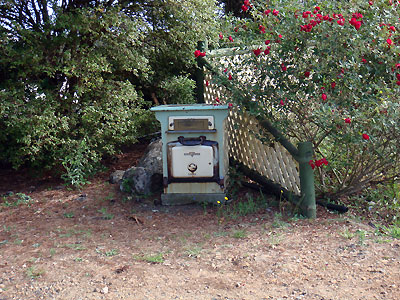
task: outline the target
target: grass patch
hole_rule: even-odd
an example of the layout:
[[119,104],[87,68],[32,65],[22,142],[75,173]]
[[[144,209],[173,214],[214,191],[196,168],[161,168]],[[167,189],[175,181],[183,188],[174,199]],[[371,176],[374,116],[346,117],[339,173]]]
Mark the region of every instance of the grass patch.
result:
[[203,249],[199,246],[195,245],[191,247],[187,247],[184,253],[186,254],[184,255],[190,257],[195,258],[199,257],[200,254]]
[[245,230],[237,230],[232,233],[232,237],[237,239],[246,238],[248,234],[247,233]]
[[30,279],[35,279],[41,276],[45,273],[45,271],[41,269],[39,269],[35,266],[32,266],[28,268],[27,267],[26,274]]
[[390,236],[397,239],[400,239],[400,227],[395,225],[391,225],[393,226],[385,227],[384,226],[385,233]]
[[81,244],[76,243],[74,244],[65,244],[64,247],[67,248],[79,251],[82,251],[88,249]]
[[216,231],[218,232],[214,232],[213,235],[215,237],[225,237],[229,236],[229,232],[225,231]]
[[106,257],[110,257],[115,256],[119,254],[119,250],[117,249],[112,249],[110,250],[105,252],[104,254]]
[[74,212],[68,212],[63,214],[65,218],[74,218]]
[[274,220],[272,224],[270,225],[274,228],[290,227],[290,224],[284,221],[281,213],[275,213],[274,218]]
[[101,213],[102,213],[102,218],[106,220],[110,220],[114,218],[114,215],[108,212],[107,209],[108,208],[103,207],[97,211]]
[[[64,233],[60,233],[59,236],[61,238],[68,238],[72,236],[79,235],[82,237],[87,238],[89,238],[90,237],[92,233],[90,229],[86,230],[74,229],[73,227],[72,229],[68,229],[68,231]],[[56,230],[59,232],[62,232],[62,230],[60,229]]]
[[[16,207],[22,205],[26,205],[30,206],[32,202],[32,198],[29,196],[23,193],[18,193],[14,194],[16,195],[12,194],[8,196],[3,196],[2,199],[2,206],[7,207]],[[10,197],[11,199],[7,198]]]
[[351,239],[355,237],[355,233],[351,232],[348,228],[344,228],[346,229],[338,234],[346,239]]
[[273,234],[269,237],[268,242],[272,247],[279,245],[282,241],[284,237],[280,234]]
[[164,254],[163,253],[159,253],[155,254],[149,254],[133,255],[132,258],[138,261],[142,261],[154,264],[161,263],[165,262],[164,261]]

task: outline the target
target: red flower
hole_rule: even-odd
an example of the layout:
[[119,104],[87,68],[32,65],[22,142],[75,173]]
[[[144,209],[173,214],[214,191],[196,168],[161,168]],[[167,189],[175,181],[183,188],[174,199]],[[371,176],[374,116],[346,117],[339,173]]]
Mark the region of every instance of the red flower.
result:
[[230,108],[234,106],[233,105],[232,103],[228,103],[228,107]]
[[399,81],[400,79],[400,74],[398,73],[397,72],[396,77]]
[[349,118],[347,118],[344,120],[346,124],[350,124],[351,123],[351,119]]
[[278,12],[275,8],[272,13],[275,17],[276,16],[279,14],[279,10]]
[[264,14],[269,15],[269,13],[272,11],[268,9],[264,11]]
[[325,157],[321,159],[321,162],[327,166],[329,164]]
[[390,31],[395,32],[396,30],[394,26],[390,26],[389,29]]
[[265,33],[265,27],[263,25],[259,25],[260,34],[261,33]]
[[267,55],[270,53],[270,47],[269,46],[264,50],[264,54]]
[[233,39],[230,35],[228,38],[230,42],[233,42]]
[[365,140],[369,140],[370,139],[369,135],[364,133],[363,135],[362,133],[362,138]]
[[327,96],[324,92],[321,97],[323,101],[326,101],[327,100]]
[[226,67],[223,72],[226,73],[228,69]]
[[367,60],[365,58],[362,58],[362,63],[365,63],[363,64],[367,63]]
[[395,83],[400,86],[400,80]]
[[204,52],[199,51],[201,50],[196,50],[194,53],[194,54],[196,58],[199,57],[203,57],[207,54]]
[[221,32],[219,35],[220,40],[221,39],[223,39],[223,36]]
[[320,7],[318,5],[317,7],[316,5],[315,10],[320,11]]
[[229,72],[228,80],[232,80],[232,76]]
[[246,12],[248,9],[249,8],[245,5],[241,5],[243,6],[241,8],[243,12]]
[[334,89],[336,85],[336,82],[332,82],[331,84],[331,88]]
[[270,40],[266,40],[265,43],[265,45],[268,45],[270,42]]
[[250,1],[248,0],[244,0],[244,5],[248,6],[252,6],[250,4]]
[[281,67],[282,71],[286,71],[287,69],[287,68],[282,62]]
[[284,101],[282,100],[280,100],[280,105],[283,106],[284,105]]
[[321,167],[323,163],[322,160],[315,160],[315,164],[317,167]]
[[393,42],[389,37],[386,41],[389,46],[390,46],[394,43]]
[[305,71],[304,74],[305,77],[309,77],[310,75],[310,71]]
[[262,48],[257,48],[259,49],[254,49],[253,52],[255,55],[255,56],[259,56],[260,55],[262,50],[260,49]]
[[373,5],[373,1],[370,1],[368,2],[371,7]]
[[280,35],[277,37],[282,38],[283,37],[282,34],[278,34]]
[[215,100],[215,101],[219,103],[220,103],[220,100],[217,96]]
[[313,160],[311,160],[310,159],[309,164],[313,170],[315,169],[315,165]]
[[205,83],[207,88],[209,85],[209,81],[205,81],[207,82]]

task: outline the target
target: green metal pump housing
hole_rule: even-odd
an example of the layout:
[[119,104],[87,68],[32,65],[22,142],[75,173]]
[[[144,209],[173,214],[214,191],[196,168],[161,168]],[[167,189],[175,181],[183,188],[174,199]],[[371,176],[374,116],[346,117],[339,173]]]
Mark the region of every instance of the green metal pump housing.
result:
[[162,205],[174,205],[198,202],[225,203],[226,199],[225,191],[229,164],[226,127],[226,119],[230,110],[227,105],[190,104],[186,105],[163,105],[151,108],[155,113],[157,119],[161,124],[164,193],[161,195]]

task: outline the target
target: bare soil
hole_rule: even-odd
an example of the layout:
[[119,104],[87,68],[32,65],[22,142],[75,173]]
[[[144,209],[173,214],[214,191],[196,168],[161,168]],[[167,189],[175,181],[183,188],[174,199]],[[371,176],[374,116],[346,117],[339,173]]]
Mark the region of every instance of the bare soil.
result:
[[[226,217],[222,208],[194,204],[172,207],[158,205],[159,194],[137,202],[127,199],[127,195],[120,192],[119,187],[108,183],[109,174],[116,169],[125,169],[135,164],[146,146],[137,144],[133,149],[108,164],[110,170],[99,175],[80,191],[69,190],[58,180],[48,176],[32,179],[25,172],[1,171],[0,195],[12,190],[15,195],[0,198],[0,281],[0,300],[60,299],[64,300],[93,299],[202,299],[212,300],[233,299],[388,299],[400,300],[400,241],[381,234],[369,224],[369,220],[362,221],[348,213],[344,215],[338,215],[319,208],[317,220],[287,219],[279,214],[279,208],[270,207],[245,216]],[[246,201],[247,191],[242,191],[234,201]]]

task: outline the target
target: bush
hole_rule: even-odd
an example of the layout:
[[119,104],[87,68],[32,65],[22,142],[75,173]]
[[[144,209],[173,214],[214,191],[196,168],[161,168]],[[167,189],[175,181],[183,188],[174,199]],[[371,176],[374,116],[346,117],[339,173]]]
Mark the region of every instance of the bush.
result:
[[[398,3],[391,5],[387,2],[375,1],[371,4],[365,1],[338,2],[324,1],[317,7],[308,2],[288,1],[268,1],[266,5],[255,1],[246,1],[248,18],[234,21],[234,30],[223,33],[225,44],[235,46],[236,58],[222,61],[220,76],[215,77],[214,81],[227,84],[233,93],[226,97],[260,119],[268,119],[277,128],[286,133],[293,143],[301,141],[312,141],[315,151],[315,158],[310,164],[314,169],[318,181],[316,186],[320,194],[330,197],[349,194],[362,190],[371,184],[400,179],[400,125],[398,121],[400,108],[400,66],[399,62],[400,46],[400,24],[398,18]],[[225,39],[230,35],[232,41]]]
[[[103,156],[115,153],[120,145],[135,142],[137,137],[155,128],[159,124],[148,110],[156,96],[160,98],[159,102],[193,102],[193,81],[188,79],[195,63],[191,49],[216,25],[213,16],[215,5],[213,0],[192,0],[184,2],[154,0],[150,6],[145,2],[84,1],[50,2],[38,6],[36,1],[29,0],[22,3],[17,1],[0,6],[0,136],[0,163],[11,163],[16,169],[24,164],[39,168],[62,167],[65,181],[79,186],[85,182]],[[30,17],[35,10],[35,18]]]
[[[107,13],[102,14],[103,19],[95,18],[96,11],[83,9],[78,12],[60,15],[52,29],[61,31],[58,35],[52,35],[50,41],[42,34],[27,30],[20,30],[14,38],[10,35],[3,35],[3,42],[0,47],[1,57],[0,66],[3,73],[7,72],[0,83],[0,97],[2,101],[0,108],[0,160],[10,161],[15,168],[27,163],[37,167],[61,165],[65,168],[64,178],[70,183],[76,184],[83,181],[94,170],[91,166],[99,162],[103,154],[113,154],[119,145],[135,141],[140,123],[148,117],[147,105],[131,83],[113,73],[115,69],[128,71],[134,69],[138,72],[147,72],[146,60],[135,40],[139,40],[139,33],[134,37],[138,24],[128,18],[118,17],[112,9]],[[104,35],[103,31],[110,31],[113,27],[121,30],[112,35]],[[69,17],[75,22],[69,32],[66,29]]]

